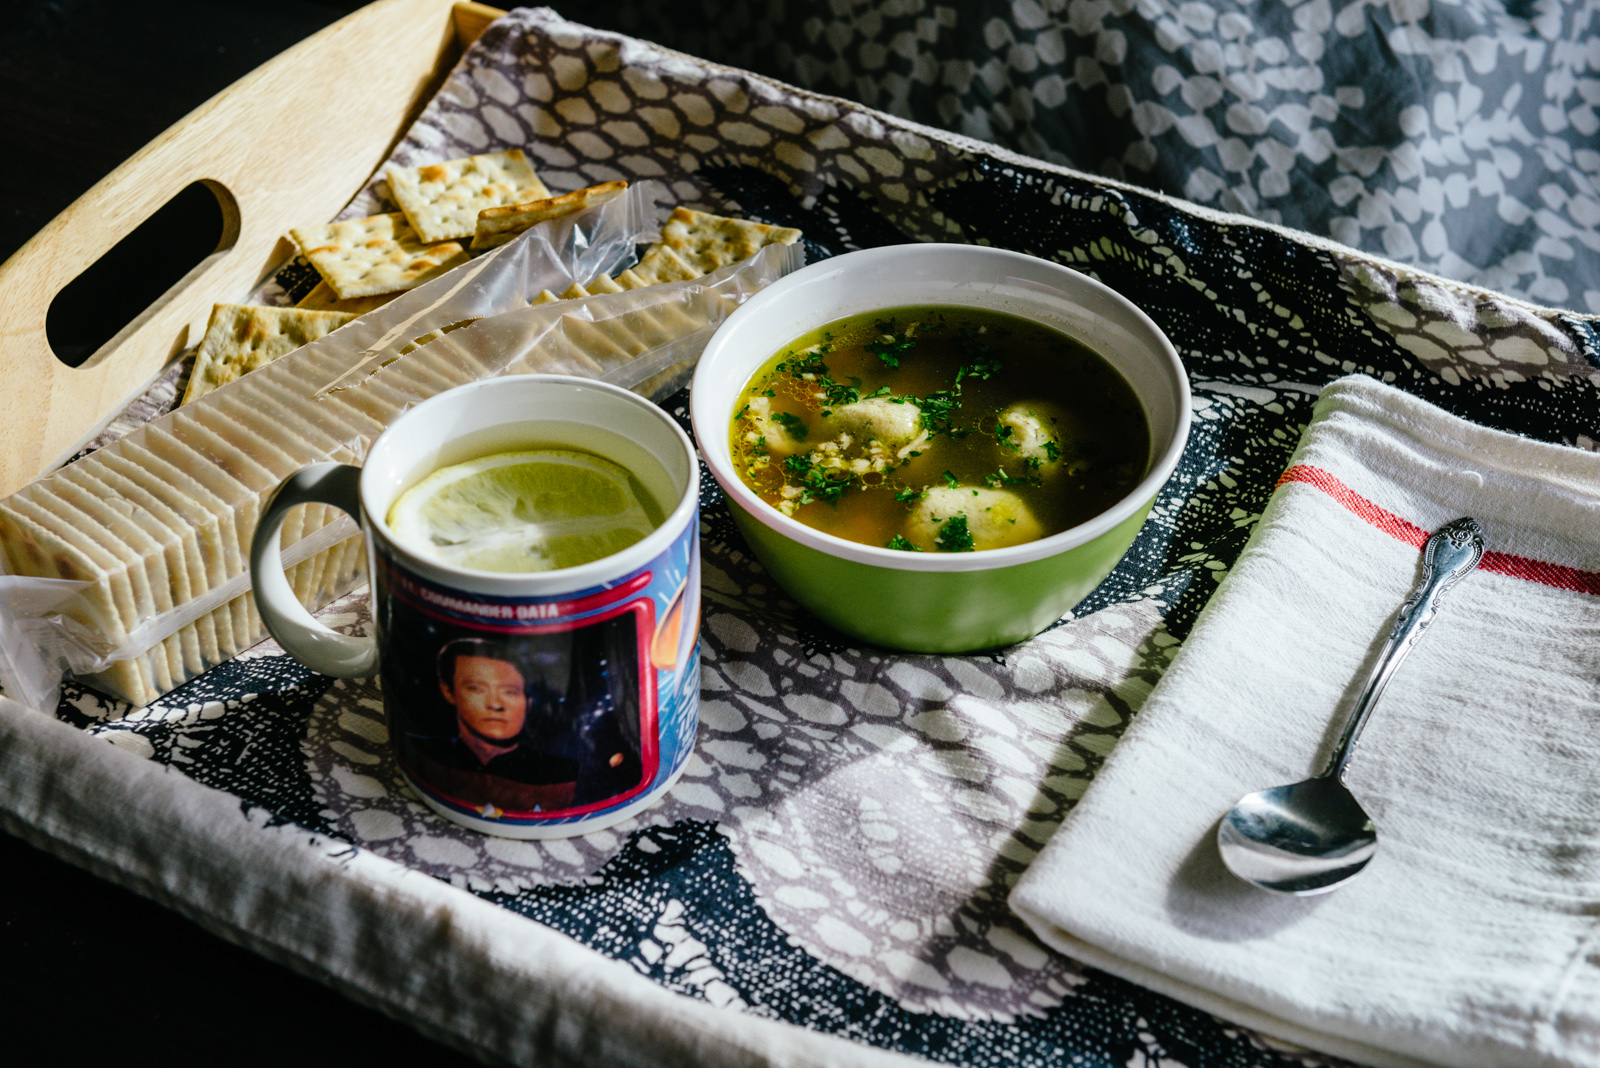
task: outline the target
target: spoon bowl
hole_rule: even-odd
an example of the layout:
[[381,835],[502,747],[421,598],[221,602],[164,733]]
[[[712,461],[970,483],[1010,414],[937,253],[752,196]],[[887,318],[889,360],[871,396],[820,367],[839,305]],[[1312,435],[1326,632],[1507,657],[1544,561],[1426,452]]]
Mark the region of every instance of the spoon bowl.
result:
[[1378,850],[1374,824],[1344,784],[1344,772],[1366,722],[1393,673],[1437,613],[1442,595],[1480,563],[1485,549],[1484,534],[1476,520],[1464,517],[1443,525],[1424,545],[1422,575],[1413,593],[1399,611],[1384,646],[1348,716],[1330,762],[1320,774],[1308,780],[1249,793],[1224,815],[1217,829],[1217,846],[1225,866],[1238,877],[1265,890],[1296,895],[1319,894],[1333,889],[1364,869]]
[[1318,777],[1301,782],[1257,791],[1243,797],[1223,819],[1218,831],[1218,846],[1226,866],[1238,876],[1262,888],[1297,895],[1323,894],[1362,870],[1377,850],[1377,836],[1372,821],[1343,783],[1331,778]]

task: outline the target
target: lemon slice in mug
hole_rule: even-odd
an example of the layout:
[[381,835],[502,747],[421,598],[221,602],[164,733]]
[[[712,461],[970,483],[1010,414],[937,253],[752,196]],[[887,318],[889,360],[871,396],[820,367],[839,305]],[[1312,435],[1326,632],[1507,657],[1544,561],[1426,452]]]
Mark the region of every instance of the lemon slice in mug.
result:
[[572,450],[542,449],[492,454],[435,471],[400,496],[390,509],[387,522],[397,541],[420,556],[446,565],[495,572],[536,572],[576,566],[619,552],[645,538],[662,520],[653,500],[626,468],[594,454]]

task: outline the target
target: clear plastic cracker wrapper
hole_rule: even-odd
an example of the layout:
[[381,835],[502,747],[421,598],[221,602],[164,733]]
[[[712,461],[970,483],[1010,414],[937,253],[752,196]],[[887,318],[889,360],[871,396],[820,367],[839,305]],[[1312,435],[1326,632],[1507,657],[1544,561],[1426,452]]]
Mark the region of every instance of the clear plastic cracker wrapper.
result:
[[[284,477],[309,464],[327,461],[357,463],[388,423],[413,405],[451,387],[502,374],[557,373],[605,379],[658,401],[684,385],[712,332],[745,298],[804,263],[800,244],[771,244],[750,258],[693,279],[533,304],[540,292],[562,293],[627,268],[640,246],[657,239],[664,212],[661,185],[645,181],[597,208],[550,221],[247,375],[153,421],[0,501],[0,682],[7,695],[39,709],[53,710],[66,672],[110,695],[142,706],[266,637],[249,585],[249,547],[262,506]],[[364,578],[364,551],[353,520],[328,506],[311,505],[285,523],[282,536],[290,583],[313,611],[349,591]]]

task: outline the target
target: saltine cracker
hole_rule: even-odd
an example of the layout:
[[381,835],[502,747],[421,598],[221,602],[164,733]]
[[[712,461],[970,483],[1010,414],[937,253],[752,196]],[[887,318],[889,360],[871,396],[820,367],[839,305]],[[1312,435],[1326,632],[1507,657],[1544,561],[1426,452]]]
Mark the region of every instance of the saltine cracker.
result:
[[550,198],[551,193],[538,178],[524,153],[519,148],[410,167],[390,167],[385,173],[392,195],[421,240],[429,244],[473,236],[480,211]]
[[186,404],[332,331],[355,317],[348,312],[312,311],[298,308],[224,304],[215,304],[195,359],[181,404]]
[[536,224],[601,205],[620,195],[627,187],[627,181],[615,180],[556,196],[500,207],[485,208],[478,213],[470,249],[477,251],[488,249],[508,242]]
[[673,250],[704,273],[744,260],[769,244],[791,244],[802,236],[799,230],[695,211],[679,206],[672,212],[662,230],[661,244]]
[[456,241],[433,243],[422,240],[401,212],[392,212],[318,226],[292,229],[289,234],[341,300],[414,288],[440,275],[469,258],[467,251]]

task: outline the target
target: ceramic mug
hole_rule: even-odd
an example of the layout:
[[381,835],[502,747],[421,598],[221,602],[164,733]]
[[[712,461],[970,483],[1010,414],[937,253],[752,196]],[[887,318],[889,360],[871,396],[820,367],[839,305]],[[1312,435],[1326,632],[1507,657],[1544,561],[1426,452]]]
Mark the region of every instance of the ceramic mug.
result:
[[[517,838],[564,837],[607,827],[651,804],[674,783],[686,765],[698,725],[699,649],[698,462],[684,431],[662,409],[625,390],[595,380],[531,374],[481,381],[443,392],[399,416],[373,444],[362,467],[328,463],[310,466],[285,479],[264,510],[252,544],[251,569],[257,603],[269,631],[288,653],[315,670],[338,677],[380,675],[388,733],[400,770],[427,806],[455,823],[483,832]],[[627,467],[661,507],[666,520],[641,541],[620,552],[579,566],[542,572],[502,573],[456,567],[419,555],[397,542],[385,519],[398,495],[437,469],[474,458],[531,446],[582,449]],[[288,510],[314,501],[332,505],[356,518],[366,540],[375,637],[344,636],[318,623],[296,599],[284,575],[278,535]]]

